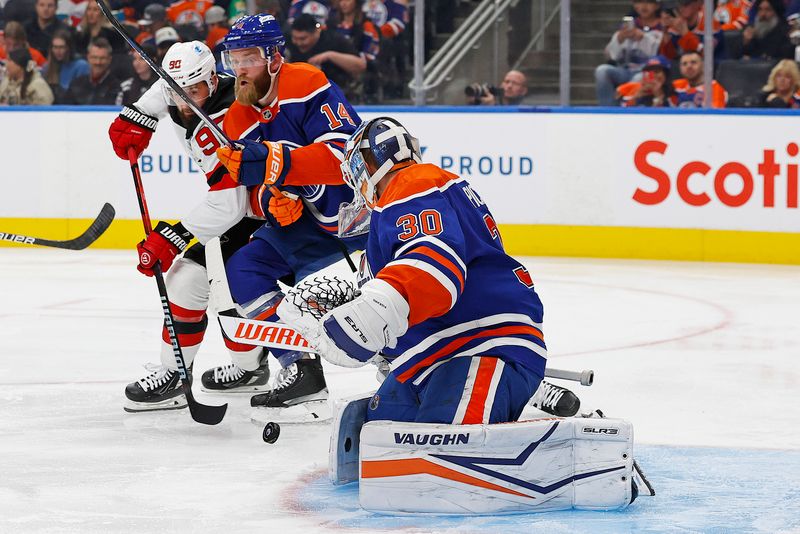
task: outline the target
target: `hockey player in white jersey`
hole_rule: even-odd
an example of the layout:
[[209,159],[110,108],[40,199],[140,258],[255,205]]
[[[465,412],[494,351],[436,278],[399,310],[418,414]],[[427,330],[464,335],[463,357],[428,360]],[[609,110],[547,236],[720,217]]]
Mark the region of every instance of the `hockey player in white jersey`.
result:
[[[205,268],[205,243],[219,235],[224,260],[248,241],[252,233],[263,224],[263,220],[247,217],[247,190],[233,181],[214,151],[221,145],[211,131],[177,95],[173,95],[165,82],[158,80],[137,102],[125,107],[110,128],[109,133],[116,155],[127,160],[128,148],[133,147],[139,156],[147,145],[159,119],[169,117],[187,151],[203,172],[208,186],[208,192],[204,200],[173,226],[161,220],[147,239],[138,244],[139,260],[138,270],[149,277],[156,262],[160,260],[162,271],[168,272],[166,281],[178,337],[187,366],[191,366],[206,330],[209,286]],[[205,44],[195,41],[173,45],[163,59],[163,68],[212,119],[221,123],[234,97],[234,79],[217,74],[213,55]],[[144,411],[182,408],[186,406],[168,335],[165,328],[162,334],[161,365],[147,366],[150,373],[126,387],[127,411]],[[235,391],[254,392],[267,390],[269,374],[266,350],[224,339],[233,362],[210,370],[202,375],[203,388],[208,391]],[[198,243],[189,246],[194,237]]]

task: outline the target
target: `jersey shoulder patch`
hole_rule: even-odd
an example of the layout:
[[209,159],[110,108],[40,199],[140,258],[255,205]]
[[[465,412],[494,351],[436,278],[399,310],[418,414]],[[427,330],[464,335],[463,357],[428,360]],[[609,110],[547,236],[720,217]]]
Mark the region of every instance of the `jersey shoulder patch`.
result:
[[392,180],[379,200],[376,207],[380,209],[386,208],[391,204],[397,203],[415,196],[442,189],[452,182],[459,180],[458,176],[448,172],[432,164],[421,163],[412,165],[400,171]]
[[319,69],[307,63],[292,63],[288,64],[284,64],[279,75],[278,86],[278,94],[279,104],[282,105],[288,101],[304,101],[310,99],[313,95],[327,87],[330,83],[324,73]]

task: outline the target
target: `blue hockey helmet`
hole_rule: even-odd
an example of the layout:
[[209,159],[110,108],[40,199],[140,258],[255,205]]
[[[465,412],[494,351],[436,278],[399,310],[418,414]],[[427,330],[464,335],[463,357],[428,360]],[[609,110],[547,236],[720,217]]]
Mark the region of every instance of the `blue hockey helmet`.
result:
[[[421,153],[418,140],[414,137],[396,120],[388,117],[379,117],[362,123],[346,142],[344,160],[341,166],[346,183],[357,192],[361,194],[370,207],[375,203],[375,186],[387,173],[398,165],[407,162],[421,163]],[[376,168],[371,174],[365,159],[365,153],[369,153],[368,157]]]
[[262,14],[241,17],[233,25],[223,41],[224,50],[222,55],[225,68],[232,70],[239,65],[230,56],[230,51],[251,48],[257,48],[260,52],[265,64],[269,63],[276,52],[281,52],[285,43],[285,39],[281,30],[279,22],[272,15]]

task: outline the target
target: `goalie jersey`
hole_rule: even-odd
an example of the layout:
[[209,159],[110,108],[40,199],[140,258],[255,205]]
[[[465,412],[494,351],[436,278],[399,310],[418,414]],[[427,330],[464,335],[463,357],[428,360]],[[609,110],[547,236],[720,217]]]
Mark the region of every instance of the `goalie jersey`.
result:
[[[353,202],[353,191],[343,183],[340,165],[344,157],[344,143],[361,121],[338,87],[329,81],[319,69],[304,63],[283,64],[278,79],[278,99],[265,106],[246,106],[238,102],[232,104],[225,121],[225,132],[233,139],[246,138],[255,141],[274,141],[291,148],[291,164],[288,174],[274,186],[300,195],[304,201],[305,208],[322,230],[334,236],[338,236],[338,212],[340,204]],[[266,216],[262,207],[269,199],[269,188],[265,186],[251,190],[250,206],[255,214]]]
[[414,164],[398,172],[383,193],[372,213],[365,262],[362,257],[360,283],[375,276],[392,285],[409,304],[409,329],[399,340],[396,347],[384,349],[383,354],[391,361],[392,370],[398,381],[421,385],[433,369],[452,358],[479,355],[500,357],[506,362],[524,366],[542,377],[545,369],[546,349],[542,331],[543,308],[526,267],[505,253],[498,229],[488,208],[466,181],[431,164]]

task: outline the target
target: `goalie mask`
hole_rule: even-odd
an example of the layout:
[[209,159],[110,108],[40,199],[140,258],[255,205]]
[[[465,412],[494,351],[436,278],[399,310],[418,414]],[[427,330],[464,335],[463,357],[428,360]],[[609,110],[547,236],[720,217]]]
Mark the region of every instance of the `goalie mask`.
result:
[[388,117],[380,117],[362,123],[346,142],[344,160],[341,166],[345,183],[355,191],[354,201],[350,204],[342,204],[339,213],[339,237],[347,237],[368,232],[369,214],[377,202],[376,185],[391,170],[413,163],[421,163],[421,154],[418,140],[409,133],[398,121]]
[[[183,43],[176,43],[169,48],[162,61],[162,66],[178,85],[185,89],[203,82],[207,84],[209,90],[208,97],[212,95],[216,88],[216,64],[213,54],[206,44],[199,41],[192,41]],[[167,102],[171,105],[183,104],[183,99],[174,92],[167,84],[163,84]],[[194,97],[191,90],[186,91],[198,106],[202,106],[203,102],[198,102]]]

